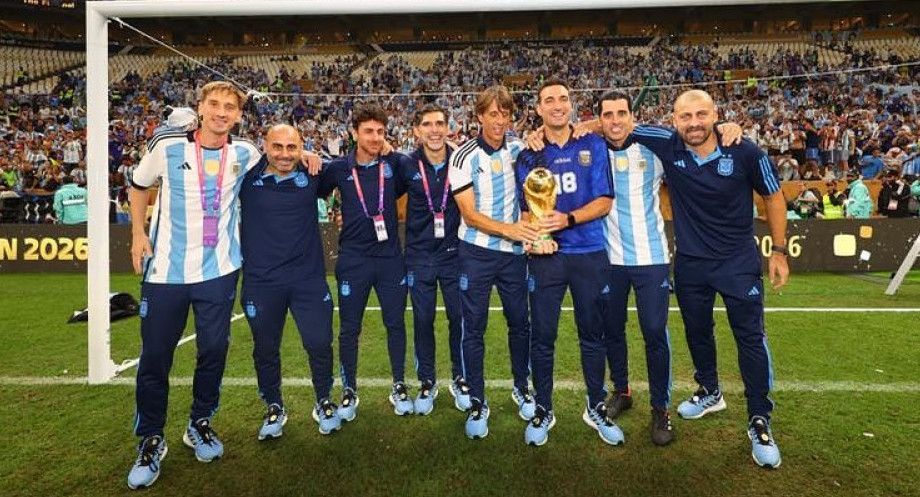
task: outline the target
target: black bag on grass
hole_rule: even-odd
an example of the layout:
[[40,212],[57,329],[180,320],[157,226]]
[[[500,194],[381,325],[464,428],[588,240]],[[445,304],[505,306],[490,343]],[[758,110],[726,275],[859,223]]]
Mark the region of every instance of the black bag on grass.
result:
[[[137,301],[132,295],[125,293],[115,293],[110,295],[110,320],[114,321],[138,315],[139,305]],[[86,322],[88,319],[88,307],[80,311],[75,311],[73,315],[68,319],[67,323]]]

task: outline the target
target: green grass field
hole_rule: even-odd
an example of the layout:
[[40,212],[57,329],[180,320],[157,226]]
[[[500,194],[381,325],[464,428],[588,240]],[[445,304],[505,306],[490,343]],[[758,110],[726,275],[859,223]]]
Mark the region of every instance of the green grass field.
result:
[[[309,374],[296,331],[290,322],[282,349],[286,402],[292,415],[281,440],[259,443],[255,437],[264,410],[254,387],[250,334],[244,319],[234,322],[221,408],[213,423],[227,446],[224,459],[208,465],[198,463],[180,441],[192,395],[188,383],[194,368],[194,342],[177,349],[166,438],[171,446],[160,479],[147,495],[518,495],[627,495],[708,496],[835,495],[920,496],[920,469],[914,453],[920,422],[920,335],[917,312],[810,312],[800,311],[767,312],[766,323],[775,366],[774,431],[784,462],[776,472],[755,467],[745,433],[745,407],[733,341],[723,312],[716,313],[720,368],[729,410],[695,421],[675,420],[677,442],[663,449],[649,442],[644,353],[634,312],[629,327],[631,374],[638,404],[619,420],[628,440],[624,447],[608,447],[581,420],[583,390],[572,313],[564,311],[556,351],[557,423],[546,446],[536,448],[523,445],[524,423],[518,419],[504,382],[488,388],[493,411],[487,440],[469,442],[463,434],[464,414],[454,409],[446,387],[430,417],[397,418],[386,401],[387,387],[363,386],[358,418],[330,437],[321,437],[309,415],[314,393],[304,383]],[[129,495],[124,479],[136,453],[131,427],[134,413],[133,368],[105,387],[80,384],[86,373],[86,324],[64,325],[71,311],[85,306],[85,275],[4,275],[0,280],[0,496]],[[767,291],[767,308],[849,309],[920,308],[920,280],[914,272],[894,298],[883,295],[887,276],[795,275],[782,293]],[[359,374],[371,386],[390,376],[379,312],[367,311],[361,342]],[[692,369],[678,312],[670,313],[675,404],[691,393]],[[485,377],[501,382],[511,378],[501,312],[491,312]],[[136,357],[140,346],[137,318],[112,324],[112,353],[116,363]],[[442,379],[450,374],[445,322],[439,314],[438,370]],[[112,290],[138,294],[139,284],[133,275],[112,275]],[[407,378],[415,388],[411,354],[411,313],[406,313],[410,339]]]

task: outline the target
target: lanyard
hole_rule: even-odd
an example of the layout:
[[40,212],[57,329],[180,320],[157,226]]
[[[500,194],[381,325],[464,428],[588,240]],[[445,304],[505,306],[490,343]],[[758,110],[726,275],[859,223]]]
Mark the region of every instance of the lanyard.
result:
[[421,159],[419,161],[419,167],[423,185],[429,210],[433,213],[438,212],[444,212],[446,209],[447,200],[449,191],[449,177],[446,177],[444,187],[440,211],[435,211],[432,201],[429,185],[427,180],[426,169]]
[[[379,187],[378,204],[378,215],[382,215],[384,208],[384,187],[385,183],[384,168],[383,162],[378,162],[379,174],[379,178],[378,183]],[[357,168],[352,167],[352,175],[359,201],[366,216],[366,217],[370,218],[367,208],[362,188],[358,176]]]
[[[198,161],[198,175],[201,198],[202,208],[204,212],[208,212],[205,188],[203,151],[200,143],[199,132],[195,132],[195,139],[196,157]],[[213,207],[215,214],[219,213],[222,190],[223,174],[227,156],[227,143],[225,138],[222,148],[219,161],[219,168],[217,180],[217,188],[214,196]]]

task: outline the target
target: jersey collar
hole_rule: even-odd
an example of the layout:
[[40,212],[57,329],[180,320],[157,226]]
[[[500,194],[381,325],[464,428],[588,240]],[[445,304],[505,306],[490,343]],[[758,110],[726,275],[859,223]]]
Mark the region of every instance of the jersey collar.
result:
[[507,136],[503,135],[503,140],[501,145],[497,149],[493,148],[483,139],[482,135],[477,137],[477,142],[480,147],[487,153],[491,155],[503,149],[507,141]]

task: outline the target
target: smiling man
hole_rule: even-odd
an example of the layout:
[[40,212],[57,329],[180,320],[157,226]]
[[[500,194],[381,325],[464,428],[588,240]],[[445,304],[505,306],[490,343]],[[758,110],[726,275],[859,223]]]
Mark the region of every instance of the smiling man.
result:
[[672,119],[677,132],[659,128],[637,128],[634,132],[637,141],[649,147],[661,159],[667,178],[674,213],[675,247],[674,275],[676,292],[699,387],[690,398],[678,405],[678,414],[685,419],[697,419],[726,408],[717,372],[713,309],[716,292],[723,298],[738,350],[738,359],[747,400],[748,430],[754,460],[759,466],[773,468],[781,464],[780,453],[772,435],[770,420],[773,403],[769,396],[774,376],[764,324],[762,257],[754,239],[752,190],[761,195],[765,202],[768,228],[773,241],[772,253],[768,264],[769,278],[776,290],[786,283],[789,273],[786,247],[786,205],[777,173],[764,152],[747,139],[733,146],[720,145],[714,126],[718,113],[712,98],[703,90],[690,90],[680,95],[674,104]]
[[300,161],[303,143],[298,131],[290,125],[276,125],[269,128],[264,137],[265,159],[248,173],[241,187],[241,239],[244,262],[241,304],[253,335],[253,359],[257,377],[259,394],[267,408],[258,436],[259,440],[279,438],[288,415],[281,393],[281,369],[280,346],[288,310],[292,314],[308,357],[316,400],[312,414],[324,436],[340,428],[337,406],[329,399],[333,378],[332,324],[333,304],[326,280],[323,252],[318,220],[317,199],[331,193],[331,187],[322,188],[319,178],[309,176],[306,168]]
[[[262,156],[252,143],[229,135],[231,129],[241,118],[246,95],[228,82],[210,82],[202,88],[198,111],[202,124],[197,132],[169,132],[155,137],[148,145],[148,151],[133,176],[130,194],[133,239],[131,251],[135,271],[143,276],[140,307],[142,348],[136,380],[136,409],[134,433],[141,438],[136,461],[128,476],[128,486],[132,489],[150,486],[158,479],[161,462],[168,450],[164,435],[169,387],[168,378],[175,350],[185,327],[190,306],[195,316],[197,355],[190,418],[183,437],[184,443],[194,449],[198,461],[209,462],[223,456],[224,446],[210,425],[217,408],[229,341],[230,318],[235,296],[239,269],[242,263],[238,231],[237,192],[245,174]],[[150,188],[159,182],[159,192],[148,236],[144,228]]]
[[337,412],[344,422],[354,420],[359,402],[357,378],[358,347],[364,313],[371,289],[375,290],[380,303],[383,322],[387,332],[387,343],[393,382],[389,398],[397,415],[413,414],[414,405],[404,381],[406,345],[405,312],[407,294],[405,264],[399,241],[396,201],[404,192],[404,186],[395,174],[398,159],[392,155],[382,155],[385,138],[386,112],[377,105],[366,105],[355,110],[352,119],[352,131],[356,144],[355,150],[346,156],[329,162],[323,172],[321,189],[337,187],[341,195],[342,225],[339,238],[339,254],[335,270],[338,286],[340,311],[339,356],[342,371],[343,397]]
[[[607,417],[604,384],[606,355],[603,337],[602,306],[609,297],[603,216],[610,210],[613,191],[606,148],[602,139],[594,133],[573,139],[571,126],[572,108],[568,85],[560,79],[550,78],[538,89],[536,110],[544,121],[545,147],[540,151],[524,150],[518,157],[516,165],[518,192],[522,209],[528,209],[523,197],[525,178],[536,167],[547,168],[556,177],[556,208],[537,221],[544,232],[552,233],[558,248],[557,253],[531,256],[528,263],[530,304],[532,328],[531,357],[536,405],[535,414],[525,429],[525,443],[539,446],[547,442],[549,430],[555,425],[552,395],[555,345],[562,301],[568,289],[572,294],[585,383],[587,388],[587,403],[583,417],[584,421],[597,431],[604,442],[615,446],[623,442],[622,431]],[[533,214],[528,212],[524,217],[529,220]]]
[[475,112],[482,128],[482,135],[460,147],[451,157],[449,164],[449,182],[462,218],[458,232],[459,241],[461,310],[463,319],[462,356],[464,375],[470,386],[470,408],[465,427],[466,435],[472,439],[481,439],[488,435],[488,420],[490,409],[485,397],[484,371],[485,337],[492,287],[497,286],[507,323],[513,380],[512,398],[517,405],[521,417],[528,420],[533,417],[535,405],[528,388],[530,328],[527,309],[526,264],[522,243],[537,241],[538,231],[521,218],[515,183],[513,164],[524,146],[521,142],[506,138],[513,104],[510,93],[503,86],[493,86],[480,93],[475,104]]
[[408,195],[406,219],[406,248],[407,282],[413,309],[415,356],[420,387],[415,401],[414,410],[418,415],[427,415],[433,410],[438,391],[435,367],[435,320],[438,285],[441,292],[448,321],[448,339],[452,369],[452,381],[448,389],[455,399],[455,406],[463,411],[469,408],[469,392],[463,373],[460,357],[461,317],[460,312],[458,239],[457,234],[460,222],[459,210],[451,195],[447,164],[452,154],[452,148],[446,143],[447,119],[445,110],[429,103],[415,114],[413,132],[421,145],[410,156],[400,156],[399,174]]

